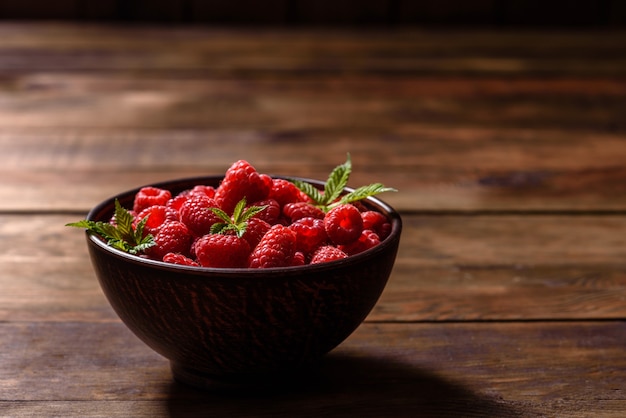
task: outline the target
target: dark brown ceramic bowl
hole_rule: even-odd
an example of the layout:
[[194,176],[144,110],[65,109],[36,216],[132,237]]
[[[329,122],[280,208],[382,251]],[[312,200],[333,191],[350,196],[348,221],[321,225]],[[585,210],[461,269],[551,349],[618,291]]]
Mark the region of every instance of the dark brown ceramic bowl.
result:
[[[342,260],[308,266],[265,269],[222,269],[181,266],[141,258],[113,249],[98,237],[88,233],[87,242],[92,262],[101,286],[109,302],[126,326],[152,349],[169,359],[175,379],[197,386],[209,386],[216,381],[247,382],[260,376],[288,374],[313,366],[327,353],[347,338],[369,314],[383,291],[394,264],[402,227],[401,218],[395,210],[377,198],[367,198],[366,205],[387,215],[393,224],[391,234],[379,245],[362,253]],[[139,188],[110,198],[89,211],[88,220],[107,221],[113,216],[115,198],[125,207],[132,207],[133,198]],[[173,195],[199,184],[218,186],[222,177],[200,177],[153,184],[171,191]],[[303,179],[319,187],[321,182]]]

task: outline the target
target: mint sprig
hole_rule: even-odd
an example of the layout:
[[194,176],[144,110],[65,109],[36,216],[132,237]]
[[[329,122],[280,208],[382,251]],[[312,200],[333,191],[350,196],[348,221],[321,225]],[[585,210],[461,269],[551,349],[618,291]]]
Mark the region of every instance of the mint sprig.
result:
[[358,201],[377,194],[385,192],[394,192],[398,190],[387,187],[380,183],[375,183],[360,187],[342,196],[341,194],[347,185],[352,169],[350,154],[348,152],[346,162],[334,168],[329,175],[327,180],[324,184],[324,190],[321,191],[311,184],[298,179],[290,179],[290,181],[304,193],[313,200],[313,204],[326,212],[339,205]]
[[231,217],[221,209],[214,207],[210,210],[223,221],[213,224],[210,229],[210,233],[215,234],[225,234],[229,231],[233,231],[239,239],[245,234],[247,228],[248,220],[265,209],[268,205],[260,206],[251,206],[246,209],[246,200],[245,197],[238,202],[233,211],[233,215]]
[[148,217],[144,218],[133,228],[133,216],[129,211],[122,207],[117,198],[115,201],[115,225],[108,222],[99,221],[83,220],[76,222],[66,224],[66,226],[81,228],[85,229],[100,236],[107,241],[108,245],[128,253],[136,255],[155,245],[154,237],[150,234],[144,236],[144,230]]

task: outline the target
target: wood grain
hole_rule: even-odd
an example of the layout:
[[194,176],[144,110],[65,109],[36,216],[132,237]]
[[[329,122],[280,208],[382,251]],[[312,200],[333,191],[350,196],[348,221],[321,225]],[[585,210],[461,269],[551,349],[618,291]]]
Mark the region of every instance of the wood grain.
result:
[[[611,372],[623,362],[624,325],[620,323],[563,323],[413,324],[362,325],[348,340],[332,353],[319,371],[295,381],[271,383],[262,389],[231,391],[217,388],[214,392],[202,393],[172,382],[167,361],[144,346],[120,324],[59,323],[55,324],[5,323],[0,325],[3,368],[0,372],[3,397],[14,401],[0,403],[4,413],[15,416],[40,416],[55,410],[61,415],[103,416],[107,413],[137,416],[190,416],[209,410],[212,414],[245,415],[250,411],[275,416],[355,416],[378,416],[385,414],[404,416],[447,416],[461,414],[465,416],[582,416],[589,413],[616,417],[624,402],[621,375]],[[64,385],[49,385],[60,373],[64,374]],[[602,399],[591,404],[589,398]]]
[[319,74],[371,74],[388,75],[425,74],[447,75],[566,76],[620,76],[626,65],[624,57],[626,31],[569,31],[529,30],[523,31],[465,30],[427,31],[414,28],[363,30],[344,28],[323,28],[297,31],[287,28],[271,28],[260,31],[253,28],[238,30],[217,28],[208,30],[200,26],[175,26],[164,31],[153,26],[111,25],[66,25],[49,23],[45,24],[4,24],[0,30],[3,41],[0,50],[4,58],[0,64],[0,72],[11,74],[32,70],[42,72],[67,70],[76,71],[140,71],[155,74],[165,71],[178,70],[183,74],[226,75]]
[[[179,417],[206,414],[232,416],[512,416],[624,417],[626,409],[623,387],[626,304],[626,173],[625,162],[626,32],[614,31],[379,28],[228,28],[224,27],[3,22],[0,26],[0,323],[0,416]],[[168,363],[131,335],[106,302],[88,260],[83,232],[63,226],[84,217],[95,204],[122,191],[172,178],[222,174],[231,163],[243,157],[264,173],[322,178],[350,152],[354,164],[351,186],[380,181],[400,191],[381,196],[403,214],[404,230],[395,268],[383,295],[363,325],[331,355],[318,373],[263,390],[199,392],[172,382]],[[80,16],[116,15],[120,2],[81,5]],[[387,13],[428,11],[434,19],[441,10],[398,0]],[[156,2],[143,18],[155,18],[180,3]],[[229,18],[230,8],[217,2],[201,13]],[[123,11],[124,19],[139,19],[140,2],[128,2]],[[315,2],[304,2],[310,21],[323,18]],[[172,19],[192,19],[189,7],[170,13]],[[290,1],[286,18],[294,20],[299,12]],[[499,8],[496,18],[505,20],[507,11]],[[614,1],[602,5],[620,10]]]
[[[623,216],[434,216],[404,216],[404,230],[397,261],[389,283],[379,302],[368,318],[369,322],[428,321],[613,319],[626,317],[626,244],[623,234],[618,233],[626,228]],[[39,321],[79,321],[108,322],[117,320],[100,290],[88,257],[82,231],[64,226],[68,222],[80,220],[82,215],[0,215],[0,288],[0,320]]]
[[[626,207],[626,169],[622,166],[625,150],[621,135],[525,131],[507,131],[475,129],[414,128],[399,132],[351,134],[316,134],[307,132],[207,131],[166,130],[80,131],[69,132],[56,130],[0,132],[0,146],[3,150],[1,176],[13,181],[0,183],[0,189],[6,198],[0,201],[2,211],[30,210],[86,212],[97,203],[124,190],[175,178],[222,174],[236,159],[247,159],[261,172],[325,179],[332,168],[344,160],[346,153],[350,153],[355,165],[350,185],[357,186],[379,181],[399,191],[381,196],[400,211],[550,211],[573,212],[598,211],[623,211]],[[378,161],[385,161],[385,169],[380,168]],[[292,152],[295,142],[299,152]]]

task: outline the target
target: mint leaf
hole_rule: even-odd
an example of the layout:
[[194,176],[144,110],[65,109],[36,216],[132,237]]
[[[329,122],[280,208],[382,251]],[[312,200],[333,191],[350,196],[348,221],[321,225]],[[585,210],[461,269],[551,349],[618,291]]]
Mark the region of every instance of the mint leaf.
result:
[[293,183],[300,190],[313,200],[314,204],[318,205],[320,206],[324,204],[323,199],[324,201],[324,196],[316,187],[309,183],[296,179],[290,179],[289,181]]
[[325,212],[341,204],[352,203],[383,192],[394,192],[398,190],[392,188],[386,187],[380,183],[374,183],[366,186],[362,186],[349,193],[342,196],[341,195],[348,183],[349,177],[352,171],[352,167],[350,154],[348,152],[346,162],[338,166],[333,169],[324,185],[324,191],[322,192],[311,184],[297,179],[289,179],[296,187],[312,199],[314,205],[320,208]]
[[118,200],[116,198],[115,203],[115,222],[118,227],[114,230],[117,232],[116,237],[123,241],[133,242],[134,244],[135,238],[133,223],[133,217],[131,213],[122,207]]
[[101,237],[107,241],[107,245],[120,250],[133,254],[139,254],[155,244],[153,236],[149,234],[144,237],[143,234],[147,218],[142,219],[134,229],[133,224],[134,219],[131,213],[120,205],[116,199],[115,204],[115,225],[108,222],[85,220],[66,224],[65,226],[81,228],[85,229]]
[[340,195],[343,190],[347,185],[349,177],[351,173],[351,163],[350,154],[348,154],[346,162],[334,168],[327,180],[324,187],[324,195],[323,204],[327,205],[335,201]]
[[210,229],[210,233],[215,234],[225,234],[229,231],[233,231],[239,239],[244,235],[247,228],[247,221],[254,216],[265,209],[268,205],[260,206],[251,206],[246,209],[246,199],[244,198],[238,202],[233,211],[233,215],[229,216],[222,210],[218,208],[211,208],[212,212],[224,221],[213,224]]
[[331,205],[332,207],[342,204],[355,202],[380,193],[387,192],[394,192],[398,190],[392,188],[386,187],[380,183],[375,183],[366,186],[362,186],[347,194],[341,197],[339,201]]

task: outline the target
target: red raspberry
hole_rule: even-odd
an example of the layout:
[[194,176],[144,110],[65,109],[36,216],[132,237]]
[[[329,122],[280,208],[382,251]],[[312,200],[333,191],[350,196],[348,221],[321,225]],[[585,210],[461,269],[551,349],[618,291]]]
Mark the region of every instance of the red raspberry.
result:
[[152,258],[162,260],[165,255],[170,252],[175,253],[188,254],[191,242],[193,238],[191,233],[187,227],[182,222],[176,221],[168,221],[161,226],[154,237],[155,245],[147,249],[147,254]]
[[199,266],[199,264],[193,260],[181,254],[177,253],[168,253],[163,257],[163,261],[168,263],[182,265],[195,266]]
[[133,208],[134,212],[139,213],[146,208],[151,206],[158,205],[166,205],[168,201],[172,196],[170,191],[154,187],[148,186],[140,189],[136,194],[134,200]]
[[195,251],[197,259],[201,266],[205,267],[224,268],[237,268],[246,267],[249,254],[250,254],[250,247],[247,241],[234,235],[216,234],[209,234],[200,238],[195,244]]
[[378,235],[374,232],[365,228],[358,239],[348,244],[338,246],[342,251],[349,255],[357,254],[375,246],[381,243]]
[[199,194],[198,195],[192,196],[181,206],[180,213],[180,220],[187,225],[194,235],[198,236],[202,236],[209,233],[212,225],[217,222],[221,222],[220,218],[211,211],[211,207],[217,207],[215,200],[205,195]]
[[349,256],[336,247],[329,245],[319,247],[314,253],[311,259],[310,264],[316,264],[341,259],[348,257]]
[[263,237],[251,254],[249,260],[249,267],[254,268],[265,268],[290,266],[294,257],[296,244],[296,233],[287,227],[279,224],[273,226]]
[[296,249],[306,254],[310,254],[318,247],[327,241],[328,238],[325,229],[323,220],[309,217],[305,217],[297,220],[288,227],[296,232]]
[[281,215],[281,206],[276,200],[272,199],[264,199],[264,200],[256,202],[252,205],[260,207],[265,206],[267,207],[264,210],[256,214],[253,218],[258,218],[263,220],[272,225],[278,222],[278,220]]
[[194,237],[190,245],[189,254],[189,256],[193,258],[193,259],[197,259],[195,251],[195,246],[198,240],[203,237],[194,236]]
[[177,211],[169,207],[161,205],[155,205],[145,209],[135,217],[135,224],[148,216],[144,229],[144,233],[155,235],[160,227],[167,221],[175,221],[179,220],[179,215]]
[[232,214],[232,212],[237,203],[245,197],[248,202],[255,202],[267,198],[272,184],[272,179],[268,176],[257,172],[254,167],[244,160],[239,160],[232,165],[226,172],[225,176],[215,193],[215,199],[221,209],[228,214]]
[[359,238],[363,229],[363,222],[359,210],[354,206],[350,204],[342,204],[330,210],[326,215],[324,219],[324,224],[328,236],[336,245],[351,243]]
[[319,208],[308,203],[304,202],[297,202],[293,203],[288,203],[283,206],[283,214],[289,219],[293,222],[299,219],[306,217],[310,217],[318,219],[323,219],[325,215],[323,211]]
[[254,249],[263,237],[271,227],[269,223],[259,218],[253,217],[247,221],[246,230],[243,237],[249,244],[251,249]]
[[384,240],[391,232],[391,224],[388,219],[385,215],[379,212],[370,210],[360,213],[363,220],[363,228],[371,230],[375,232],[379,236],[380,240]]
[[293,258],[291,263],[290,266],[301,266],[306,264],[306,257],[302,252],[298,251],[296,251]]
[[182,193],[178,195],[171,198],[166,204],[167,208],[171,208],[177,211],[180,211],[180,209],[184,203],[184,202],[188,200],[189,196],[189,195],[185,193]]
[[214,198],[215,194],[216,191],[214,187],[205,185],[197,185],[187,192],[189,196],[202,195],[212,198]]
[[272,186],[269,193],[269,198],[275,199],[279,203],[281,207],[288,203],[293,203],[301,201],[307,201],[310,199],[292,183],[287,180],[278,178],[272,180]]

